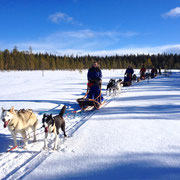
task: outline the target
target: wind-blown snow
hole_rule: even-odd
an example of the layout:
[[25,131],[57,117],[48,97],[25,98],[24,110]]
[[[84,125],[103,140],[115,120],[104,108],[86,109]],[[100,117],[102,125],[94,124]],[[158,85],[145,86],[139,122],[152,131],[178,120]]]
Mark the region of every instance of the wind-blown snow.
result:
[[[21,137],[19,136],[20,147],[8,153],[5,152],[14,144],[8,130],[3,128],[3,123],[0,121],[0,167],[0,179],[99,179],[127,179],[131,180],[148,179],[180,179],[180,94],[180,73],[176,70],[169,76],[159,76],[154,79],[137,83],[130,87],[124,88],[120,96],[108,98],[106,104],[101,110],[79,114],[74,119],[70,112],[79,109],[75,99],[83,96],[86,90],[86,78],[87,71],[45,71],[44,74],[40,71],[25,72],[0,72],[1,87],[0,98],[0,105],[7,109],[13,105],[16,109],[25,108],[31,108],[37,113],[40,124],[38,131],[38,142],[34,143],[30,141],[28,150],[23,150],[22,147]],[[43,141],[44,135],[41,126],[41,120],[43,112],[57,114],[64,103],[68,106],[65,117],[67,125],[66,126],[67,134],[71,137],[64,139],[61,133],[59,144],[59,149],[55,152],[51,150],[53,145],[53,135],[50,139],[49,150],[43,151]],[[123,78],[124,70],[103,70],[103,92],[104,96],[107,83],[110,78]]]

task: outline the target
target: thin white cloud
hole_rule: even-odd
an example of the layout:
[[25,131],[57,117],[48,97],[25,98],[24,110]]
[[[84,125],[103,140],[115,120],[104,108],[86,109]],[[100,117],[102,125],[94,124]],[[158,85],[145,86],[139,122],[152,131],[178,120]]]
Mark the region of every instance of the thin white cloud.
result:
[[173,45],[165,45],[161,46],[147,47],[141,48],[137,47],[127,48],[123,48],[111,50],[92,51],[78,50],[73,49],[69,49],[58,51],[57,50],[55,54],[64,55],[79,55],[81,56],[86,55],[101,56],[110,56],[118,54],[119,55],[125,55],[136,54],[134,55],[141,54],[156,54],[160,53],[161,54],[166,53],[171,54],[169,53],[176,54],[174,53],[180,54],[180,44],[177,44]]
[[139,34],[135,32],[127,31],[129,32],[120,33],[121,36],[126,37],[130,37],[137,36]]
[[109,50],[103,49],[105,50],[93,51],[87,49],[69,48],[60,48],[58,47],[54,44],[50,44],[46,45],[42,44],[34,44],[28,43],[30,44],[18,44],[18,49],[23,49],[25,45],[26,46],[28,47],[24,48],[27,50],[30,45],[32,48],[34,53],[39,53],[39,52],[43,53],[47,52],[51,54],[62,55],[72,55],[76,56],[77,55],[82,56],[86,55],[101,56],[110,56],[118,54],[119,55],[136,54],[134,55],[141,54],[161,54],[166,53],[171,54],[180,54],[180,44],[169,45],[157,46],[153,46],[147,47],[149,46],[143,47],[127,47]]
[[106,49],[111,47],[117,45],[122,38],[132,38],[138,34],[136,33],[130,32],[132,33],[126,32],[122,33],[122,32],[109,31],[99,32],[93,31],[89,29],[83,29],[85,30],[71,31],[62,31],[51,34],[49,36],[40,38],[35,41],[28,42],[24,42],[16,43],[17,46],[21,48],[21,47],[25,47],[28,49],[29,46],[31,46],[35,49],[39,49],[39,48],[48,50],[49,49],[79,49],[84,50],[88,49],[92,51],[93,50],[97,50]]
[[84,39],[93,38],[96,36],[96,33],[90,30],[86,29],[85,30],[73,31],[68,31],[63,33],[63,37],[64,36],[72,38]]
[[133,54],[137,55],[138,54],[156,54],[161,53],[159,54],[165,53],[171,54],[170,53],[176,54],[174,53],[180,54],[180,44],[177,44],[173,45],[168,45],[158,46],[150,47],[146,47],[140,48],[142,47],[123,48],[112,50],[106,50],[90,52],[89,54],[92,55],[107,56],[105,55],[109,56],[119,54],[117,55]]
[[89,29],[85,29],[81,30],[73,31],[59,32],[55,33],[49,36],[48,38],[53,38],[51,39],[56,38],[54,39],[62,37],[70,38],[85,39],[102,38],[102,37],[105,38],[127,38],[135,36],[139,35],[137,34],[139,33],[129,31],[127,32],[108,31],[96,32],[98,31],[93,31]]
[[36,40],[36,41],[13,43],[6,45],[5,49],[6,48],[12,49],[16,45],[19,50],[28,50],[31,45],[33,52],[46,52],[59,55],[65,55],[63,54],[70,55],[72,54],[77,55],[88,55],[86,54],[103,56],[108,55],[113,55],[120,54],[118,55],[129,54],[146,54],[169,53],[175,53],[180,54],[180,44],[160,46],[151,47],[145,46],[147,47],[129,46],[124,46],[124,48],[116,48],[121,45],[122,46],[121,40],[125,40],[133,37],[139,35],[138,33],[127,31],[129,32],[125,32],[107,31],[101,32],[93,31],[89,29],[84,29],[84,30],[61,32],[57,32],[48,36],[49,37],[43,37]]
[[49,16],[49,20],[54,23],[59,24],[60,22],[64,22],[76,25],[81,25],[79,26],[83,25],[77,21],[72,17],[71,17],[68,15],[64,13],[60,12],[56,13],[55,13]]
[[175,7],[177,8],[172,9],[168,12],[163,14],[162,16],[165,17],[180,17],[180,7]]

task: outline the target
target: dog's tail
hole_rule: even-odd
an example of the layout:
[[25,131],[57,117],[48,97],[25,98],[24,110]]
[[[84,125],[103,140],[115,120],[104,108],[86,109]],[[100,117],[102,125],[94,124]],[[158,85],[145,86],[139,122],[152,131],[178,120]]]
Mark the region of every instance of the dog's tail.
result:
[[66,106],[64,105],[59,114],[59,116],[63,117],[62,116],[64,115],[66,108]]

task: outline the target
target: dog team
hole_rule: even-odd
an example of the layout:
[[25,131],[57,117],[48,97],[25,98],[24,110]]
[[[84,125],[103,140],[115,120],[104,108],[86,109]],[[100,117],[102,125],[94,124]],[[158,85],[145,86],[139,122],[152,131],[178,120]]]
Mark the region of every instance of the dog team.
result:
[[[35,113],[30,109],[25,109],[15,110],[14,107],[10,107],[12,108],[8,110],[6,110],[2,108],[1,118],[4,124],[4,128],[9,128],[7,129],[11,132],[14,142],[14,146],[17,146],[17,138],[16,140],[17,133],[21,134],[22,137],[24,142],[24,149],[27,149],[28,143],[28,138],[29,140],[30,136],[28,133],[28,129],[32,129],[34,136],[34,137],[33,141],[36,142],[36,132],[38,121],[38,119]],[[64,133],[64,137],[67,137],[65,130],[65,121],[63,117],[64,114],[66,109],[66,106],[64,105],[61,110],[59,114],[53,117],[51,113],[50,115],[47,114],[43,114],[42,122],[45,134],[44,143],[44,149],[47,149],[48,145],[47,144],[48,133],[54,133],[55,137],[54,142],[54,150],[57,149],[57,144],[59,136],[59,132],[60,128]],[[120,79],[118,80],[110,79],[109,84],[108,82],[106,93],[110,95],[113,93],[115,95],[120,92],[123,85],[123,81]]]
[[[17,141],[16,137],[17,133],[21,134],[22,137],[24,142],[24,149],[27,149],[28,143],[28,138],[29,140],[30,136],[28,133],[28,129],[32,129],[34,136],[34,143],[36,140],[36,132],[38,121],[36,114],[30,109],[25,109],[15,110],[14,107],[10,107],[12,108],[8,110],[6,110],[2,108],[2,111],[1,118],[4,124],[4,128],[8,128],[12,135],[14,142],[14,146],[17,147]],[[67,137],[65,130],[65,121],[63,117],[64,114],[67,106],[63,106],[59,114],[53,117],[52,114],[48,115],[44,114],[42,120],[43,125],[45,134],[44,145],[44,149],[48,148],[47,143],[47,138],[49,133],[54,133],[55,135],[54,146],[54,150],[57,149],[57,143],[59,136],[59,130],[60,128],[63,132],[65,137]]]
[[[29,133],[28,135],[28,129],[32,129],[34,137],[33,141],[36,142],[36,131],[38,123],[38,119],[35,113],[30,109],[25,109],[15,110],[14,107],[10,107],[12,108],[8,110],[6,110],[2,108],[1,118],[4,124],[4,128],[9,128],[7,129],[11,132],[14,142],[14,146],[18,146],[16,137],[18,133],[22,136],[24,143],[24,149],[27,149],[28,145],[28,140],[30,137]],[[50,133],[54,133],[55,137],[54,142],[54,150],[57,149],[57,144],[59,136],[59,132],[60,128],[64,133],[64,137],[67,137],[65,130],[65,121],[63,117],[64,114],[66,109],[66,106],[64,105],[61,110],[59,114],[53,117],[52,114],[48,115],[49,114],[43,114],[42,122],[45,134],[44,143],[44,149],[48,148],[47,142],[48,134]],[[116,94],[116,93],[121,91],[122,84],[122,80],[120,79],[116,82],[115,80],[111,79],[107,86],[107,90],[110,94],[112,92]]]

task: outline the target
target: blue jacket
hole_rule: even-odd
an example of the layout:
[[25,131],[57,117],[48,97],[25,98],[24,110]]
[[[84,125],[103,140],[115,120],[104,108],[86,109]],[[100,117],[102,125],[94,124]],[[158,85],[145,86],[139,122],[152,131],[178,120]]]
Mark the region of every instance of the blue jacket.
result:
[[87,96],[88,99],[95,99],[97,100],[96,101],[101,102],[103,101],[103,97],[101,93],[101,96],[97,99],[96,98],[100,95],[100,93],[101,91],[98,85],[93,85],[95,86],[92,86],[91,85],[90,90]]
[[87,77],[89,81],[94,80],[101,80],[102,78],[102,74],[101,70],[97,67],[98,68],[92,67],[88,70],[88,72]]
[[131,68],[127,68],[125,74],[131,74],[131,76],[134,72],[135,71]]

